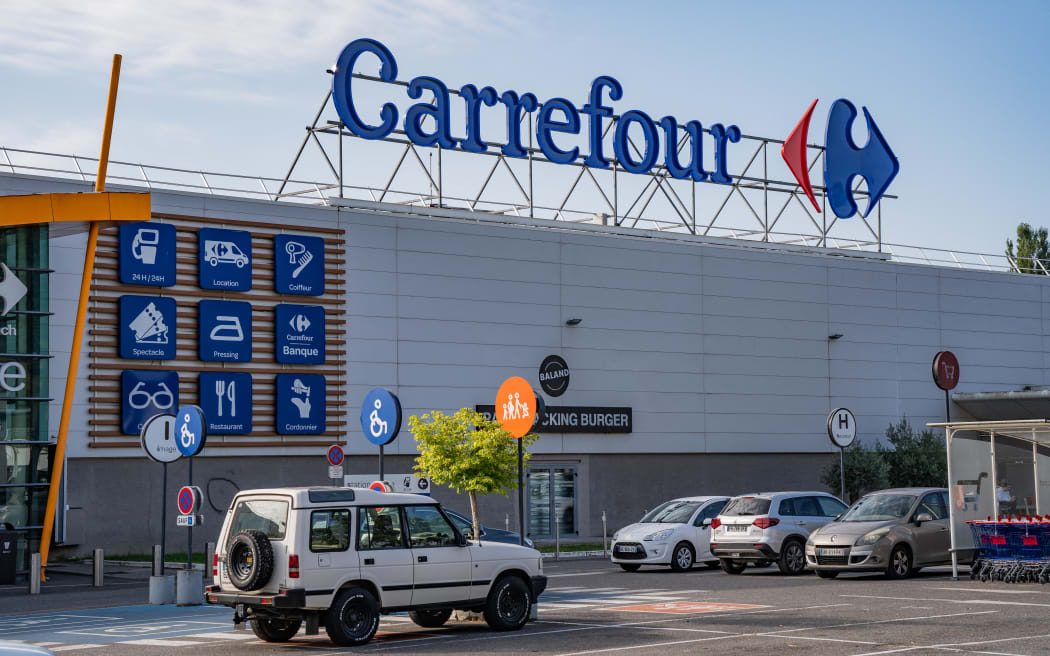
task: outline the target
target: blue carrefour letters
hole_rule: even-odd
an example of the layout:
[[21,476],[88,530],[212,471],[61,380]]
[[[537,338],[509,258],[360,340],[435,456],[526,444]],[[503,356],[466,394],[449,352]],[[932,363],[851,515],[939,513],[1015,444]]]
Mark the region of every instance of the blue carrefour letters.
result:
[[[580,109],[564,98],[553,98],[541,104],[533,93],[507,90],[500,94],[492,86],[463,85],[458,92],[465,104],[465,139],[453,137],[450,93],[445,83],[428,75],[413,78],[407,85],[408,98],[421,101],[410,106],[405,113],[403,126],[406,135],[413,144],[484,153],[489,148],[481,136],[482,108],[504,105],[506,140],[500,149],[504,156],[519,158],[529,157],[529,151],[522,142],[522,126],[531,127],[523,115],[538,111],[534,126],[537,145],[548,160],[557,164],[571,164],[580,158],[580,147],[573,145],[571,136],[563,136],[555,143],[554,134],[580,135],[582,114],[587,116],[586,139],[589,152],[584,158],[584,165],[595,168],[607,168],[610,163],[603,150],[607,128],[603,126],[603,119],[614,119],[613,108],[602,104],[604,91],[608,90],[608,100],[617,101],[623,96],[623,88],[616,79],[600,75],[592,83],[587,103]],[[628,172],[642,174],[650,172],[656,166],[661,154],[661,136],[664,141],[666,171],[672,178],[730,183],[727,158],[728,143],[738,143],[741,133],[737,126],[714,123],[709,131],[714,144],[715,170],[709,174],[702,167],[703,129],[699,121],[681,123],[669,115],[660,121],[661,131],[649,115],[637,110],[624,111],[616,123],[612,143],[619,166]],[[359,39],[348,44],[339,55],[333,77],[333,98],[338,115],[351,132],[365,139],[383,139],[392,133],[397,123],[399,109],[392,103],[384,103],[379,112],[380,123],[365,123],[355,105],[351,87],[354,75],[374,75],[373,71],[359,71],[355,68],[361,55],[366,53],[379,60],[379,80],[392,83],[397,77],[397,63],[389,49],[373,39]],[[691,154],[688,164],[683,165],[677,150],[682,129],[689,138]]]

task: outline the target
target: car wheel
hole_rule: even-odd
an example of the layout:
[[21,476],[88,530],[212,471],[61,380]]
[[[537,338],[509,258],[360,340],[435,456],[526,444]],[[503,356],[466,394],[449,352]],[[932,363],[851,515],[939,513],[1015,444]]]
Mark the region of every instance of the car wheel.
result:
[[528,619],[531,606],[530,592],[525,582],[517,576],[507,576],[498,580],[493,586],[488,595],[483,615],[490,628],[497,631],[509,631],[522,629]]
[[227,549],[226,561],[228,574],[234,586],[243,591],[252,591],[263,587],[270,579],[273,573],[274,561],[272,545],[264,532],[254,529],[239,531],[232,539]]
[[445,624],[451,616],[453,610],[449,609],[443,609],[441,610],[426,610],[410,611],[409,616],[412,621],[419,626],[427,628],[434,628],[439,627]]
[[686,571],[692,569],[695,559],[695,555],[692,547],[686,542],[681,542],[676,545],[672,554],[671,563],[671,569],[675,571]]
[[302,620],[283,620],[273,619],[253,618],[250,622],[252,630],[258,638],[267,642],[287,642],[297,634],[302,624]]
[[887,579],[904,579],[909,577],[913,573],[912,564],[912,555],[910,549],[905,545],[897,545],[891,552],[886,572]]
[[729,559],[721,559],[720,564],[723,571],[729,574],[741,574],[746,567],[746,563]]
[[818,577],[825,579],[833,579],[837,577],[839,573],[838,571],[828,570],[817,570]]
[[640,568],[640,564],[626,564],[622,563],[618,565],[625,571],[628,572],[637,572]]
[[340,592],[329,609],[325,621],[326,632],[332,641],[341,646],[359,646],[368,643],[377,631],[380,619],[379,606],[373,594],[364,588],[352,587]]
[[777,565],[781,572],[787,575],[799,575],[805,570],[805,556],[803,544],[796,540],[789,540],[783,544],[780,555],[777,561]]

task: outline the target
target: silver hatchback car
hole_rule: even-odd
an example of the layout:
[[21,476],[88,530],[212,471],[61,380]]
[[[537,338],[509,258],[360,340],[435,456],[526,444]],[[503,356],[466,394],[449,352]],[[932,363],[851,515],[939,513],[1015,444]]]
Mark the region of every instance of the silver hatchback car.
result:
[[859,500],[845,513],[811,534],[806,544],[807,565],[823,578],[833,578],[841,572],[854,571],[883,571],[889,579],[907,578],[923,567],[950,563],[950,533],[947,489],[941,488],[897,488],[870,493]]

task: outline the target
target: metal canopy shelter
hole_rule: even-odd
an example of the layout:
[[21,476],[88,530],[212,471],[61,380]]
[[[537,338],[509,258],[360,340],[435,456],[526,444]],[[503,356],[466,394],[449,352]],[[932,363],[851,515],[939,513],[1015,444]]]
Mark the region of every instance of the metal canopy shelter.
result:
[[1050,389],[1026,389],[1022,390],[995,392],[957,393],[952,394],[952,401],[973,417],[979,417],[983,420],[994,421],[1014,419],[1021,417],[1029,417],[1050,418]]
[[[974,547],[966,521],[1004,514],[1018,514],[1021,508],[1011,501],[1009,507],[1000,500],[1000,485],[1007,469],[1030,484],[1032,495],[1024,497],[1023,514],[1039,514],[1045,509],[1050,509],[1050,492],[1042,493],[1041,487],[1050,487],[1050,422],[1046,419],[982,421],[928,423],[928,428],[945,428],[949,487],[952,502],[949,508],[953,577],[958,577],[958,553],[974,551]],[[969,397],[997,396],[1026,393],[965,394]],[[1031,464],[1027,463],[1026,449],[1030,449]],[[1024,478],[1026,468],[1031,480]]]

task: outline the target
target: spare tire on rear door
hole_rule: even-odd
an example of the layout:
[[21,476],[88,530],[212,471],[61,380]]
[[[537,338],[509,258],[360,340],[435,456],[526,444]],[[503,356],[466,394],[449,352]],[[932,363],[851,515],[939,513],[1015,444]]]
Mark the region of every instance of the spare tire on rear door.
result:
[[246,592],[262,588],[270,579],[273,573],[274,561],[272,546],[264,531],[248,529],[239,532],[230,540],[226,555],[227,574],[235,587]]

